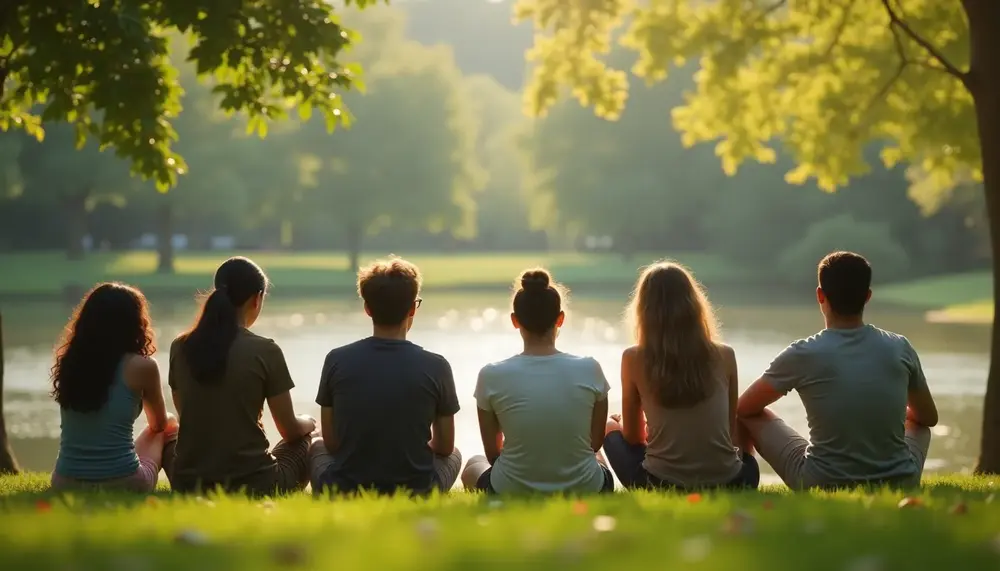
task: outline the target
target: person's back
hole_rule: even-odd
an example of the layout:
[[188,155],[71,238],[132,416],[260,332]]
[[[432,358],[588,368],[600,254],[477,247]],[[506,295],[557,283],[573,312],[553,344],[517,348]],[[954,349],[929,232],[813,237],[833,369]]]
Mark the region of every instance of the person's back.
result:
[[121,477],[135,472],[139,464],[133,441],[133,424],[141,412],[141,398],[128,388],[119,369],[109,389],[107,400],[99,410],[82,412],[64,408],[60,408],[61,430],[60,447],[55,470],[60,475],[83,480],[97,480]]
[[178,409],[182,411],[184,421],[179,432],[172,477],[179,487],[192,487],[197,480],[207,485],[223,484],[234,487],[241,482],[252,480],[254,475],[274,469],[275,460],[268,454],[270,446],[261,421],[261,413],[267,398],[290,390],[293,386],[280,349],[272,340],[257,335],[241,328],[229,348],[225,373],[214,382],[203,383],[194,379],[183,349],[184,337],[174,340],[170,353],[170,385],[175,392]]
[[358,291],[373,325],[373,335],[366,339],[332,350],[325,361],[316,401],[321,407],[322,437],[315,439],[310,449],[311,480],[314,493],[329,491],[344,494],[366,489],[389,494],[399,491],[426,495],[433,490],[446,491],[453,486],[461,466],[461,455],[454,445],[454,416],[459,409],[451,367],[444,357],[424,350],[406,339],[422,301],[419,297],[421,277],[417,267],[399,258],[376,262],[358,272]]
[[[937,411],[915,350],[905,338],[864,323],[863,313],[871,293],[872,267],[862,256],[849,252],[836,252],[825,257],[818,266],[816,296],[825,320],[825,328],[815,336],[794,342],[773,359],[767,370],[739,398],[737,412],[746,437],[791,488],[836,487],[867,483],[907,486],[919,484],[931,437],[929,428],[937,423]],[[792,390],[798,391],[806,410],[810,436],[807,441],[766,407]]]
[[685,488],[723,485],[733,480],[741,472],[742,462],[731,438],[730,427],[731,407],[728,388],[729,380],[720,371],[715,388],[701,401],[688,407],[667,408],[657,402],[654,395],[643,388],[642,407],[647,423],[647,441],[643,467],[647,472],[660,480]]
[[442,356],[427,351],[407,340],[371,337],[333,350],[327,356],[322,379],[322,406],[332,406],[332,416],[341,445],[333,457],[337,470],[336,478],[330,484],[342,489],[371,488],[389,494],[399,488],[421,492],[429,491],[434,485],[433,453],[428,445],[432,437],[431,426],[437,417],[457,408],[450,365]]
[[593,493],[614,491],[614,480],[611,471],[599,461],[596,455],[602,444],[604,419],[607,414],[609,386],[600,366],[593,358],[570,355],[556,349],[556,340],[565,318],[564,306],[565,288],[554,281],[545,269],[523,271],[517,282],[512,302],[511,322],[522,338],[523,352],[500,362],[488,365],[480,371],[475,390],[480,429],[485,455],[471,458],[461,477],[466,488],[502,494],[545,493]]
[[719,341],[714,311],[703,289],[687,269],[675,262],[663,261],[651,265],[644,269],[635,287],[628,314],[635,327],[636,344],[622,353],[622,414],[608,422],[603,448],[615,472],[627,488],[673,488],[690,489],[716,487],[756,488],[759,483],[759,468],[753,456],[738,451],[733,442],[736,396],[738,384],[736,357],[733,349]]
[[[56,488],[105,487],[147,492],[155,489],[166,442],[173,438],[175,424],[165,409],[157,364],[151,357],[155,346],[145,298],[138,290],[122,284],[105,283],[95,287],[85,298],[66,328],[66,338],[56,352],[56,363],[53,369],[53,396],[60,406],[61,432],[58,454],[52,476],[52,485]],[[134,423],[145,408],[148,426],[133,440]]]
[[604,474],[599,465],[591,445],[592,412],[596,401],[604,397],[608,390],[607,383],[598,363],[592,357],[580,357],[565,353],[557,353],[550,355],[517,355],[485,367],[481,371],[476,396],[481,408],[487,407],[495,413],[504,434],[503,452],[492,466],[491,485],[498,492],[595,492],[604,485]]
[[906,444],[904,427],[909,388],[915,376],[922,376],[915,351],[905,338],[870,325],[849,329],[826,329],[811,337],[792,344],[784,354],[785,365],[770,371],[767,377],[778,391],[797,390],[805,408],[810,429],[810,444],[806,452],[806,469],[810,480],[826,482],[846,482],[890,479],[918,474],[919,469]]
[[[280,347],[273,341],[248,331],[260,315],[269,283],[261,268],[247,258],[233,257],[221,264],[214,277],[215,288],[205,300],[195,326],[174,341],[170,351],[169,381],[177,411],[183,420],[176,445],[176,458],[167,473],[174,490],[186,492],[220,486],[227,491],[242,491],[253,496],[283,493],[304,488],[307,482],[307,452],[315,420],[295,415],[290,392],[294,385]],[[261,420],[265,401],[283,439],[271,449]]]

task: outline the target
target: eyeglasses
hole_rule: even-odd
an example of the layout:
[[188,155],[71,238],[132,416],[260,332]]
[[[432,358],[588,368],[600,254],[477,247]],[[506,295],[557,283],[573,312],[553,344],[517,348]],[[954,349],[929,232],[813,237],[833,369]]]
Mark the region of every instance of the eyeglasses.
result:
[[420,308],[422,304],[423,300],[422,298],[418,297],[415,300],[415,308]]

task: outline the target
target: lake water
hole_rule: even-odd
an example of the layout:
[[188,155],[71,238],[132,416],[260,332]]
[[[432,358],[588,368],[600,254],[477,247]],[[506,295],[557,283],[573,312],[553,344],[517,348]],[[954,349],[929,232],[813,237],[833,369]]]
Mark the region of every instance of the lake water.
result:
[[[873,323],[906,335],[917,348],[940,410],[941,422],[934,430],[927,471],[969,471],[975,463],[979,441],[982,401],[988,364],[988,327],[928,323],[920,313],[874,307],[869,316]],[[520,351],[520,338],[510,325],[507,294],[441,294],[427,293],[409,338],[428,349],[443,354],[452,364],[462,408],[457,418],[457,444],[466,457],[482,451],[477,425],[473,389],[479,367]],[[7,422],[13,445],[23,466],[31,470],[50,470],[57,451],[59,428],[57,406],[47,397],[51,349],[71,308],[59,303],[21,303],[2,306],[7,354],[6,403]],[[370,334],[370,324],[356,299],[270,299],[253,331],[275,339],[284,351],[296,387],[292,393],[298,411],[320,416],[315,398],[322,363],[328,350]],[[719,312],[725,340],[735,348],[743,388],[757,378],[773,356],[793,340],[810,335],[822,326],[821,315],[809,304],[749,306],[722,303]],[[620,410],[619,356],[631,337],[622,323],[623,298],[575,297],[558,343],[563,351],[593,356],[601,362],[612,388],[610,409]],[[152,310],[160,346],[167,347],[172,337],[190,324],[196,309],[192,301],[153,301]],[[807,432],[802,404],[793,392],[772,408],[803,434]],[[158,354],[160,366],[166,380],[166,354]],[[265,414],[266,428],[277,438],[269,415]]]

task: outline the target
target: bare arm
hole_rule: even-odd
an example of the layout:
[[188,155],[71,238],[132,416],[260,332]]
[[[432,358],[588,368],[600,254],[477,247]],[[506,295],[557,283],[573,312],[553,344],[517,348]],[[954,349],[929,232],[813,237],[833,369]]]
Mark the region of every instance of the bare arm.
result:
[[436,454],[442,456],[450,456],[454,451],[455,432],[454,415],[438,416],[432,424],[432,435],[430,443],[431,450]]
[[316,429],[316,421],[304,415],[299,416],[295,415],[290,391],[285,391],[267,399],[268,406],[280,435],[287,442],[295,441],[309,434]]
[[731,347],[723,344],[722,349],[727,377],[729,402],[730,430],[731,440],[735,442],[738,436],[737,411],[737,406],[739,393],[738,380],[738,368],[735,353]]
[[321,407],[321,430],[325,448],[331,454],[335,454],[339,449],[341,444],[336,433],[333,421],[333,407]]
[[938,413],[935,402],[929,389],[919,358],[911,345],[907,341],[904,356],[904,363],[909,368],[908,399],[906,415],[907,420],[926,427],[934,427],[938,422]]
[[622,396],[622,433],[624,438],[628,443],[636,445],[646,443],[647,436],[645,415],[642,409],[641,397],[637,385],[638,376],[642,374],[640,361],[637,348],[633,347],[623,352],[621,370]]
[[782,397],[783,395],[777,390],[764,378],[759,378],[738,398],[736,406],[736,415],[741,418],[747,418],[757,416],[763,413],[767,407]]
[[146,420],[150,430],[155,433],[164,431],[168,424],[168,414],[166,410],[159,370],[156,361],[149,357],[142,357],[138,356],[129,360],[126,366],[126,383],[132,390],[140,395]]
[[503,449],[504,437],[498,419],[493,411],[488,411],[477,407],[481,437],[484,448],[484,452],[491,466],[496,461]]
[[591,426],[591,446],[595,453],[599,451],[603,446],[605,433],[606,421],[608,414],[609,403],[606,397],[595,402],[592,413]]

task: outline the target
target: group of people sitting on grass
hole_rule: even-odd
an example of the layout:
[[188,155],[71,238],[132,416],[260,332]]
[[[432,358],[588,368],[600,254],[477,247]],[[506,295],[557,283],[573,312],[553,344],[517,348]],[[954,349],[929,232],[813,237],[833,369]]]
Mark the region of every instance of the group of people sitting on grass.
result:
[[[871,295],[871,266],[861,255],[837,251],[819,262],[816,296],[826,323],[821,332],[790,344],[739,397],[737,360],[732,348],[720,342],[713,311],[701,286],[683,266],[670,262],[654,263],[641,273],[629,308],[637,343],[623,351],[621,366],[622,411],[608,416],[609,383],[595,358],[560,352],[556,343],[565,319],[565,290],[543,269],[524,271],[516,284],[510,320],[523,339],[523,352],[481,368],[474,393],[485,456],[472,457],[464,466],[454,442],[459,401],[449,361],[406,339],[421,305],[421,274],[416,266],[396,257],[361,269],[356,285],[374,329],[371,336],[328,352],[315,402],[321,407],[321,421],[295,413],[290,392],[294,385],[279,344],[250,332],[262,309],[269,283],[262,269],[244,257],[231,258],[221,265],[194,327],[170,344],[168,381],[177,416],[166,411],[146,299],[137,289],[122,284],[102,283],[86,296],[69,323],[52,371],[53,394],[61,409],[61,442],[52,482],[54,488],[109,487],[142,491],[154,490],[162,467],[174,491],[189,492],[211,489],[266,495],[304,489],[309,483],[315,493],[406,492],[419,495],[452,489],[459,477],[466,488],[494,494],[612,492],[615,474],[625,488],[677,489],[757,488],[760,476],[755,450],[792,489],[841,487],[862,484],[909,486],[919,483],[937,413],[916,353],[905,337],[865,324],[862,313]],[[800,394],[808,417],[809,439],[799,435],[766,407],[794,389]],[[282,439],[271,448],[261,421],[265,401]],[[143,411],[149,424],[133,441],[133,424]]]

